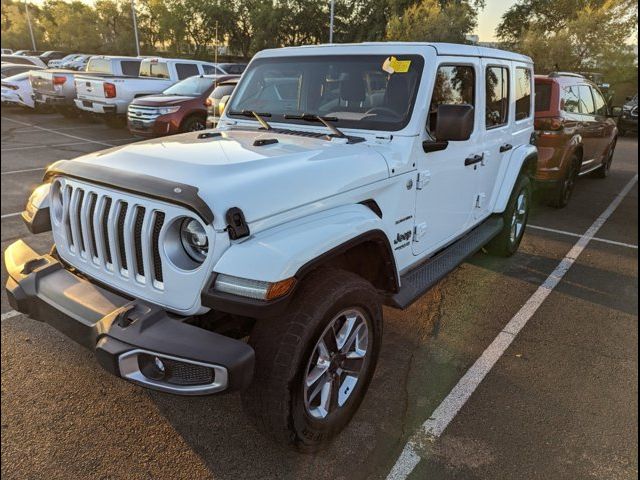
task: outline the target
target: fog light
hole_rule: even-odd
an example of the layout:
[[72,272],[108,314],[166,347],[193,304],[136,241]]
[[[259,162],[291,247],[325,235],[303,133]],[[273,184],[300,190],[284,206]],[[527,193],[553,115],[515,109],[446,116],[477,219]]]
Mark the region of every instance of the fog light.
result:
[[160,380],[164,379],[166,372],[166,368],[164,362],[157,356],[146,354],[140,354],[138,357],[138,361],[140,372],[146,377],[155,380]]

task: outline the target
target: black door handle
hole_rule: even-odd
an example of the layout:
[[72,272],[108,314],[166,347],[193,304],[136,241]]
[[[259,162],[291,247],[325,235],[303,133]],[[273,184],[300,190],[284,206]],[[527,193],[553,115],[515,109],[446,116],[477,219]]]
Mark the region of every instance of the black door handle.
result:
[[465,166],[474,165],[472,164],[480,163],[483,159],[484,158],[484,154],[479,154],[481,155],[476,154],[466,158],[465,161]]
[[505,144],[499,147],[501,148],[499,149],[500,153],[502,153],[510,150],[514,147],[510,144]]

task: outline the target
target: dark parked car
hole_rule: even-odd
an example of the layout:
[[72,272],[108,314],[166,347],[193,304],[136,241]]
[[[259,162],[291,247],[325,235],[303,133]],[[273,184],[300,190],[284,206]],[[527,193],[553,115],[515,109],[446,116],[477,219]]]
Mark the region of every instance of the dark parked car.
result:
[[621,115],[618,121],[618,129],[621,135],[623,136],[632,131],[638,133],[638,98],[637,94],[632,97],[627,97],[627,102],[623,105]]
[[206,121],[207,115],[206,100],[217,84],[236,77],[228,75],[201,75],[187,78],[170,87],[160,94],[141,97],[134,100],[128,107],[127,120],[129,131],[136,136],[153,137],[173,134],[183,132],[202,130],[206,128]]
[[561,208],[567,205],[573,191],[577,177],[590,173],[601,178],[608,176],[617,139],[618,132],[614,118],[601,92],[595,84],[581,75],[570,73],[553,73],[546,76],[535,76],[535,124],[538,152],[538,168],[535,179],[538,188],[546,191],[551,205]]
[[33,70],[39,70],[43,68],[38,66],[33,65],[13,64],[7,63],[3,63],[0,69],[0,75],[2,79],[15,75]]
[[229,97],[236,87],[239,81],[239,78],[235,78],[220,82],[219,82],[217,86],[209,95],[206,101],[207,111],[207,120],[206,124],[207,128],[215,128],[217,121],[222,113]]
[[45,52],[39,56],[41,60],[46,63],[47,65],[49,61],[53,60],[57,60],[65,57],[67,54],[66,52],[56,51],[47,51]]
[[221,63],[217,66],[228,74],[235,75],[241,75],[245,70],[248,64],[236,63]]

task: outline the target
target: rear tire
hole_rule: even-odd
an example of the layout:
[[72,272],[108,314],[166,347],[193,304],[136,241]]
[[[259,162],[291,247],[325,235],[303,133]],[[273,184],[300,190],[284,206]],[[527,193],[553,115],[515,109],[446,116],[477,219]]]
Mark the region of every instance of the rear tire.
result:
[[516,182],[504,213],[503,214],[504,225],[501,231],[486,247],[489,252],[494,255],[506,257],[512,256],[517,250],[524,234],[529,213],[530,206],[532,202],[532,195],[531,182],[528,176],[521,173]]
[[332,269],[320,269],[310,274],[299,287],[286,313],[278,318],[257,320],[249,341],[255,351],[256,361],[253,383],[242,395],[243,406],[260,431],[279,442],[304,452],[313,452],[321,449],[347,425],[357,410],[366,392],[377,363],[382,337],[382,308],[377,292],[370,283],[350,272]]
[[608,177],[609,175],[615,149],[617,142],[617,138],[613,140],[613,141],[606,155],[605,159],[602,164],[594,173],[594,177],[603,179]]
[[565,176],[561,181],[558,187],[550,194],[549,205],[556,208],[564,208],[568,204],[574,189],[576,180],[578,176],[580,163],[578,157],[574,155],[570,160],[570,165]]

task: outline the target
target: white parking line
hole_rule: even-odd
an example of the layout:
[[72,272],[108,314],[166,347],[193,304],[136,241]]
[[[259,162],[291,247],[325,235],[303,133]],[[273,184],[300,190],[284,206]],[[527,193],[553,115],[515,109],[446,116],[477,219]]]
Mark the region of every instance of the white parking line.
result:
[[4,321],[10,318],[12,318],[16,316],[21,315],[21,312],[15,311],[16,310],[11,310],[7,312],[2,314],[0,318],[0,321]]
[[[56,131],[65,130],[72,130],[85,129],[98,128],[102,128],[107,131],[102,125],[98,124],[91,125],[82,125],[78,126],[58,127],[50,129]],[[18,129],[12,130],[12,133],[34,133],[39,131],[37,129],[29,128],[20,128]]]
[[17,216],[21,214],[23,212],[17,212],[13,213],[5,214],[1,215],[1,219],[11,218]]
[[[582,235],[576,233],[560,230],[534,225],[528,224],[527,227],[528,228],[544,231],[580,238]],[[634,249],[638,249],[638,245],[615,241],[602,238],[598,237],[593,237],[591,240],[605,243],[613,245],[621,246]]]
[[418,432],[410,438],[388,476],[387,480],[405,480],[420,461],[419,449],[424,440],[438,438],[444,431],[488,373],[510,345],[518,334],[558,284],[602,226],[619,205],[638,180],[637,173],[626,185],[606,209],[580,238],[544,282],[520,309],[460,380],[453,389],[422,425]]
[[102,142],[95,140],[89,139],[61,132],[51,129],[31,124],[2,116],[1,118],[8,121],[23,125],[34,128],[34,129],[48,132],[82,141],[89,143],[93,143],[109,147],[115,146],[106,142]]
[[5,172],[1,172],[0,175],[7,175],[24,173],[44,170],[48,167],[36,167],[38,168],[33,168],[17,170],[9,171]]

